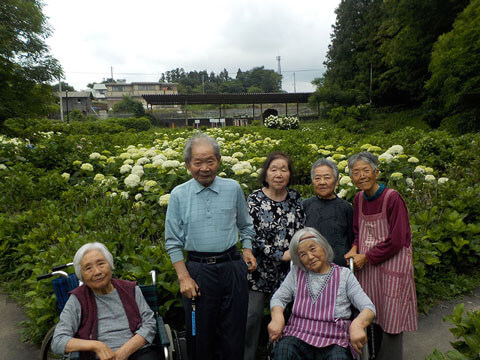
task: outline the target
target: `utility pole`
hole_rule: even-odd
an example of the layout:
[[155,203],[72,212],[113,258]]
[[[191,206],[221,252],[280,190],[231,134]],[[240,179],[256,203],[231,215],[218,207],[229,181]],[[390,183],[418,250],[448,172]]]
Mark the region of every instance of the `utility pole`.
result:
[[60,102],[60,117],[62,122],[64,121],[63,108],[63,97],[62,88],[61,79],[59,79],[59,84]]
[[281,75],[281,57],[279,56],[276,57],[277,63],[277,73]]
[[66,91],[66,110],[67,120],[67,124],[69,124],[69,111],[68,96],[68,88]]
[[294,93],[296,93],[296,81],[295,72],[293,72],[294,84]]

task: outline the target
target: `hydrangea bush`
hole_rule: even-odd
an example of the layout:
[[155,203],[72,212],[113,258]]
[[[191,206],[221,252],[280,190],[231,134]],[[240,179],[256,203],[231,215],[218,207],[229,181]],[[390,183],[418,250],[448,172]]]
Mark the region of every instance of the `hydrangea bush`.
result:
[[299,121],[298,117],[294,117],[270,115],[264,120],[264,124],[267,128],[274,129],[280,129],[284,130],[293,129],[298,129],[299,127]]
[[[0,247],[0,269],[6,282],[4,287],[24,302],[31,322],[26,327],[26,337],[39,341],[56,316],[54,300],[49,284],[35,282],[35,276],[50,271],[52,266],[70,261],[76,249],[86,241],[103,241],[115,255],[117,275],[129,279],[146,280],[151,269],[158,270],[162,306],[161,311],[169,322],[175,322],[182,309],[175,272],[165,251],[163,238],[165,214],[171,191],[175,186],[191,178],[183,161],[184,142],[194,133],[192,129],[151,130],[143,133],[81,133],[51,132],[43,125],[44,135],[31,139],[0,137],[0,236],[3,241]],[[270,151],[279,150],[292,156],[295,173],[294,186],[305,198],[314,194],[310,178],[310,166],[320,157],[329,158],[337,164],[340,174],[337,195],[351,202],[357,191],[349,175],[347,158],[356,152],[367,150],[377,155],[380,163],[380,181],[401,192],[409,210],[413,238],[415,273],[420,308],[424,309],[438,294],[445,296],[466,291],[474,268],[480,265],[480,187],[480,154],[478,147],[480,136],[471,134],[455,138],[446,133],[434,131],[427,133],[409,128],[390,134],[363,136],[349,134],[347,130],[310,125],[299,130],[286,131],[264,128],[217,128],[205,130],[220,144],[222,154],[219,175],[237,180],[247,195],[260,186],[258,179],[262,165]]]

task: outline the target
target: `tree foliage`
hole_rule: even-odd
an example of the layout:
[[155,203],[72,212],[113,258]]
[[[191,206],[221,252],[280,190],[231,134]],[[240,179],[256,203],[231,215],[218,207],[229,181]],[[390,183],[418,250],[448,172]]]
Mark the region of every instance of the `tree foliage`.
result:
[[[472,0],[469,6],[460,14],[455,22],[451,31],[441,36],[434,46],[429,67],[431,75],[425,86],[430,95],[431,103],[441,108],[444,115],[452,115],[461,112],[470,112],[479,109],[480,87],[480,64],[478,60],[480,56],[480,0]],[[480,128],[478,122],[476,127]]]
[[218,74],[212,72],[208,73],[206,70],[185,72],[184,68],[177,68],[161,74],[160,82],[170,82],[179,84],[178,88],[180,93],[234,93],[257,92],[281,92],[281,83],[282,77],[273,70],[269,70],[262,67],[255,67],[250,70],[243,72],[239,68],[235,78],[231,78],[226,68]]
[[[470,0],[427,0],[423,1],[411,0],[342,0],[336,10],[336,22],[333,27],[332,40],[327,54],[326,71],[322,80],[316,82],[318,90],[313,99],[317,101],[326,101],[335,106],[347,101],[350,105],[364,103],[371,100],[376,105],[399,105],[418,106],[427,99],[427,93],[424,87],[430,76],[429,67],[435,43],[442,34],[450,32],[457,17],[469,4]],[[467,57],[475,63],[477,56],[470,52]],[[467,27],[471,29],[476,25],[471,23]],[[448,67],[444,69],[448,73]]]
[[112,111],[113,109],[113,113],[118,114],[123,114],[127,113],[130,114],[134,114],[135,117],[141,117],[145,115],[145,110],[142,103],[138,101],[133,99],[129,96],[128,95],[124,95],[122,100],[114,105]]
[[0,97],[0,123],[10,117],[42,116],[48,114],[53,100],[50,86],[46,83],[61,76],[62,70],[57,60],[50,55],[45,40],[50,34],[42,8],[41,2],[37,0],[7,0],[0,2],[0,89],[2,89]]

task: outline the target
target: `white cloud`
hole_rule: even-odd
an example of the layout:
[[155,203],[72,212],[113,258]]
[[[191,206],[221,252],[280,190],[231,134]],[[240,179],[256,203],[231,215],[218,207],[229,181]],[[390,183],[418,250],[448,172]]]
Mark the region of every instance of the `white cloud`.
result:
[[44,11],[53,30],[52,36],[47,40],[53,56],[59,60],[65,71],[66,81],[77,89],[86,88],[87,83],[98,81],[110,76],[112,66],[114,78],[124,78],[128,81],[157,81],[161,73],[181,66],[186,70],[204,70],[218,72],[226,68],[233,78],[240,67],[244,72],[255,66],[264,66],[268,69],[277,69],[276,55],[280,55],[283,76],[283,89],[293,91],[294,82],[292,70],[295,70],[296,91],[313,91],[310,80],[321,75],[335,17],[334,11],[341,0],[316,1],[308,0],[289,1],[285,0],[206,0],[202,1],[190,0],[163,1],[153,0],[100,0],[45,0]]

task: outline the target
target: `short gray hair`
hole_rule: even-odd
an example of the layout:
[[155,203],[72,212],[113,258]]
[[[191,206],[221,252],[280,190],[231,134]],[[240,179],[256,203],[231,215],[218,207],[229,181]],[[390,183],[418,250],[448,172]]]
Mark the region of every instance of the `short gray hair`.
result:
[[328,159],[324,158],[320,158],[312,165],[311,170],[311,179],[313,183],[314,177],[314,170],[318,167],[323,166],[327,166],[331,168],[333,172],[335,180],[336,181],[338,181],[339,177],[339,171],[337,165],[332,161]]
[[102,253],[109,264],[112,271],[114,269],[113,260],[113,256],[110,252],[105,246],[104,244],[97,242],[92,242],[85,244],[79,248],[74,257],[73,261],[74,265],[75,273],[78,279],[82,281],[81,262],[86,253],[94,250],[98,250]]
[[206,143],[211,144],[214,150],[214,154],[218,161],[220,161],[221,155],[219,146],[215,139],[203,133],[199,132],[188,139],[185,144],[183,157],[186,164],[190,164],[192,156],[192,149],[195,144],[200,143]]
[[319,245],[324,249],[327,263],[330,264],[333,262],[334,257],[334,253],[332,248],[324,236],[319,232],[315,229],[311,227],[306,227],[297,231],[293,236],[289,246],[290,254],[293,264],[301,268],[305,271],[308,271],[302,263],[298,254],[298,248],[300,241],[305,235],[310,235],[314,237],[308,239],[313,241]]
[[348,165],[350,177],[352,174],[352,169],[354,165],[357,161],[364,161],[369,164],[374,172],[379,169],[378,168],[378,160],[376,156],[370,152],[366,151],[365,151],[358,153],[351,156],[348,160]]

